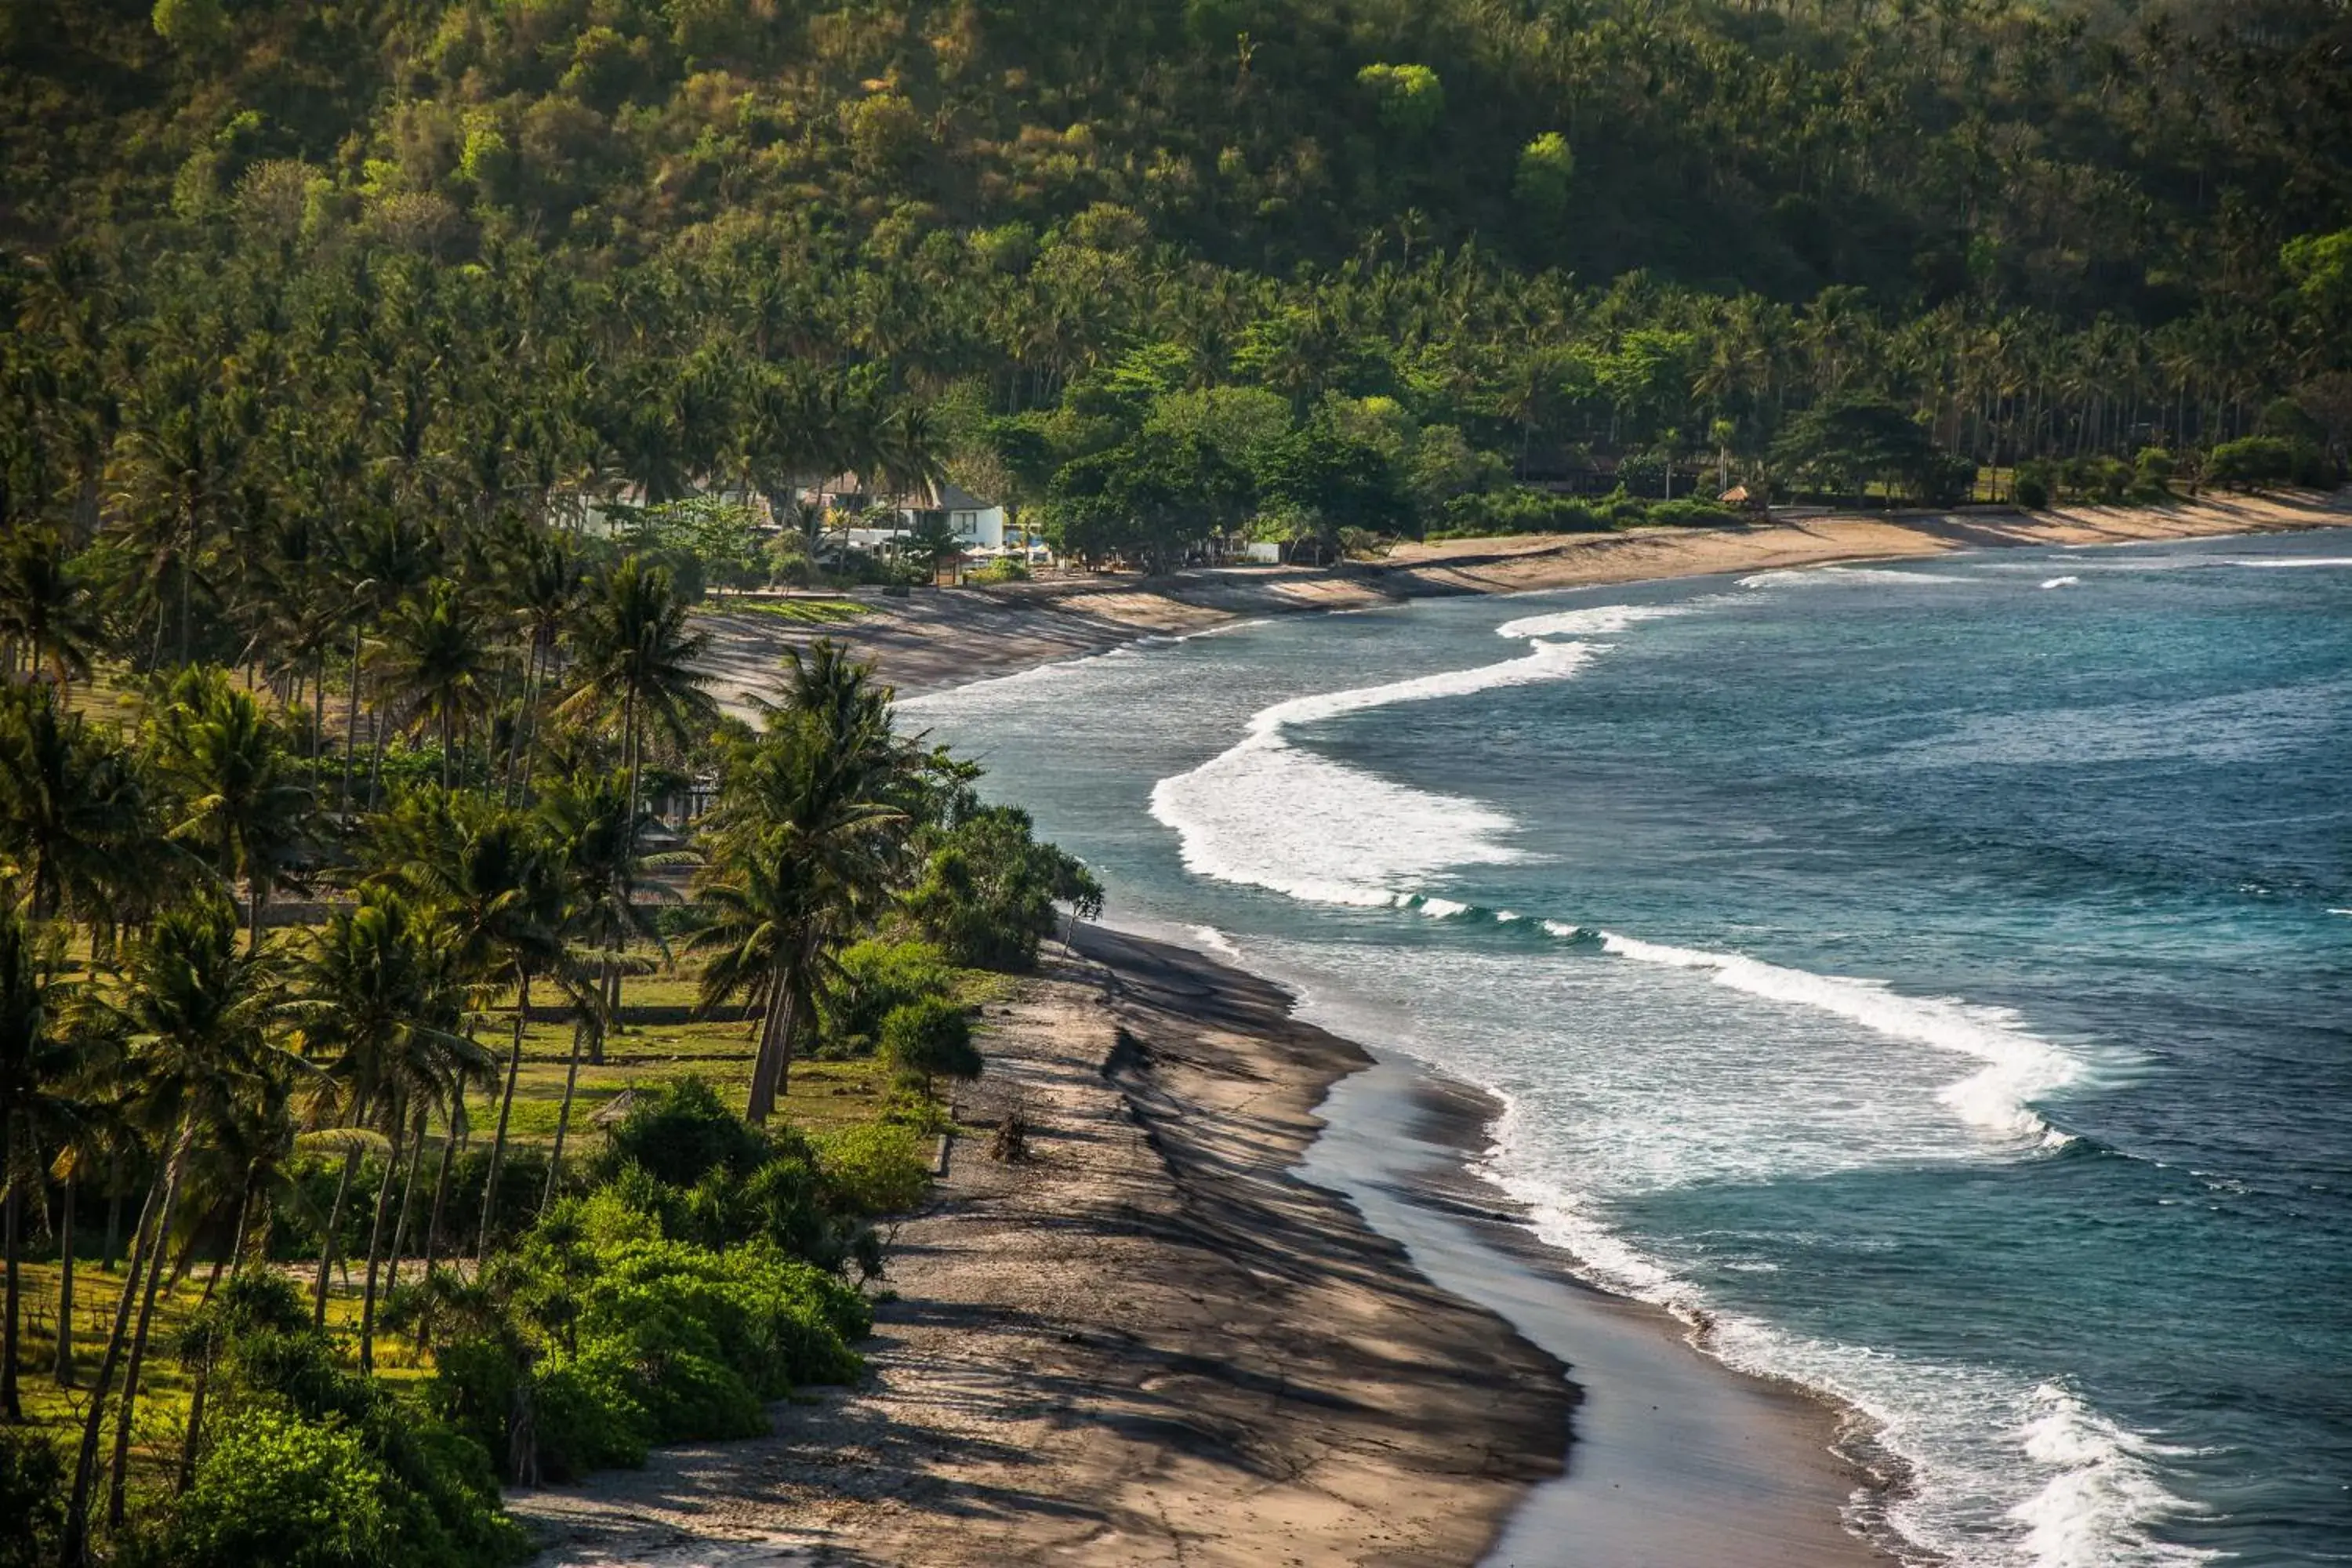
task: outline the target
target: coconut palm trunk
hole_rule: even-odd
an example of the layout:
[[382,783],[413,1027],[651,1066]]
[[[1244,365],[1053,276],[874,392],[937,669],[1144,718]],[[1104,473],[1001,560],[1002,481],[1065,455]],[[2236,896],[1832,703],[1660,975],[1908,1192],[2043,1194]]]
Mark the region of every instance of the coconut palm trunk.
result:
[[357,723],[362,681],[362,667],[363,649],[363,628],[355,623],[352,632],[350,688],[346,706],[346,731],[343,743],[342,773],[340,800],[340,813],[348,820],[352,802]]
[[121,1401],[118,1409],[108,1502],[109,1530],[119,1531],[124,1519],[131,1446],[143,1364],[159,1289],[167,1270],[170,1242],[181,1167],[185,1163],[186,1140],[173,1161],[174,1172],[168,1184],[165,1206],[158,1221],[156,1239],[146,1274],[135,1331],[130,1347]]
[[423,1278],[429,1282],[437,1257],[438,1245],[443,1228],[446,1197],[454,1159],[459,1142],[458,1131],[463,1122],[462,1085],[453,1100],[449,1121],[445,1131],[430,1213],[424,1237]]
[[63,1186],[59,1231],[60,1242],[60,1262],[58,1325],[55,1346],[54,1379],[60,1387],[73,1386],[74,1357],[72,1318],[74,1304],[75,1266],[75,1209],[77,1181],[69,1175]]
[[328,1290],[346,1202],[361,1162],[361,1152],[354,1147],[347,1152],[323,1237],[314,1283],[314,1325],[323,1326]]
[[409,1142],[410,1150],[398,1212],[387,1260],[386,1296],[397,1289],[404,1247],[408,1235],[418,1168],[424,1156],[425,1137],[429,1120],[429,1105],[422,1105],[414,1119]]
[[761,1025],[760,1039],[745,1117],[755,1125],[763,1123],[772,1111],[782,1071],[781,1056],[783,1049],[787,1018],[792,1007],[790,981],[785,967],[780,963],[774,975]]
[[517,1002],[508,1068],[488,1163],[476,1256],[478,1263],[487,1256],[496,1212],[498,1188],[524,1043],[524,1034],[529,1014],[531,973],[519,965]]
[[594,1016],[593,1010],[583,1009],[575,1022],[565,1081],[541,1208],[543,1215],[551,1205],[557,1189],[583,1044],[588,1035],[601,1030],[601,1021]]
[[13,1425],[24,1421],[18,1390],[17,1363],[20,1311],[20,1240],[21,1182],[11,1180],[5,1199],[0,1201],[0,1232],[5,1234],[5,1329],[0,1329],[0,1419]]
[[157,1168],[134,1228],[131,1260],[117,1301],[114,1320],[84,1421],[60,1551],[61,1568],[82,1568],[87,1562],[89,1514],[108,1394],[128,1341],[139,1277],[152,1251],[160,1251],[163,1237],[156,1237],[151,1248],[150,1231],[160,1211],[167,1212],[176,1198],[176,1183],[180,1163],[176,1156]]
[[404,1107],[395,1107],[393,1121],[393,1145],[379,1189],[370,1236],[364,1277],[360,1337],[360,1364],[362,1374],[373,1373],[373,1342],[379,1266],[385,1237],[387,1219],[392,1208],[391,1198],[404,1154]]

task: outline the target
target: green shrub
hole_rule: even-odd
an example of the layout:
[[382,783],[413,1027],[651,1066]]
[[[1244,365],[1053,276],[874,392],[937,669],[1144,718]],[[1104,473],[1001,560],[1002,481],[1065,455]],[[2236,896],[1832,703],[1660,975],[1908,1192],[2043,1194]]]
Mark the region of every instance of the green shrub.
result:
[[1580,499],[1516,486],[1454,496],[1441,513],[1444,526],[1427,536],[1433,538],[1459,538],[1605,531],[1610,523],[1593,506]]
[[2013,474],[2011,491],[2015,504],[2028,510],[2041,510],[2050,505],[2053,500],[2052,475],[2047,465],[2036,462],[2029,462],[2018,466]]
[[922,879],[904,900],[907,911],[951,962],[964,966],[1019,972],[1034,967],[1039,944],[1058,924],[1057,900],[1090,915],[1100,910],[1103,890],[1084,864],[1050,844],[1036,841],[1029,814],[1012,806],[978,807],[934,840]]
[[868,1125],[845,1129],[824,1135],[819,1142],[820,1164],[835,1202],[846,1211],[869,1216],[903,1212],[920,1201],[929,1184],[930,1163],[919,1134],[912,1129],[888,1125]]
[[536,1369],[530,1386],[534,1434],[541,1479],[559,1483],[600,1468],[640,1467],[656,1435],[656,1425],[636,1395],[638,1379],[633,1368],[607,1346],[596,1345],[583,1354],[553,1353]]
[[64,1461],[46,1435],[37,1427],[0,1426],[0,1519],[13,1521],[0,1531],[0,1568],[47,1568],[55,1560],[55,1539],[64,1521],[66,1482]]
[[2221,444],[2212,448],[2207,466],[2207,476],[2214,484],[2250,489],[2286,481],[2294,473],[2296,454],[2293,444],[2284,437],[2259,436]]
[[722,1102],[711,1084],[690,1075],[642,1094],[609,1137],[610,1158],[616,1163],[634,1163],[659,1181],[677,1187],[691,1187],[716,1169],[741,1177],[756,1168],[768,1156],[769,1147],[764,1136]]
[[383,1499],[386,1478],[367,1454],[358,1436],[338,1421],[314,1423],[288,1413],[256,1407],[244,1411],[215,1436],[199,1466],[194,1485],[178,1504],[170,1535],[169,1561],[184,1568],[378,1568],[390,1558]]
[[954,985],[954,972],[942,950],[935,943],[874,938],[848,946],[837,956],[835,979],[820,1001],[825,1048],[833,1054],[859,1055],[870,1052],[878,1045],[883,1021],[893,1009],[926,997],[949,994]]
[[1694,499],[1681,499],[1652,504],[1647,510],[1648,521],[1653,524],[1685,527],[1720,527],[1738,524],[1743,521],[1738,512],[1713,502]]
[[927,1087],[935,1076],[968,1080],[980,1077],[984,1061],[972,1040],[970,1016],[963,1008],[940,996],[927,996],[894,1008],[882,1024],[880,1050],[899,1075],[920,1079]]

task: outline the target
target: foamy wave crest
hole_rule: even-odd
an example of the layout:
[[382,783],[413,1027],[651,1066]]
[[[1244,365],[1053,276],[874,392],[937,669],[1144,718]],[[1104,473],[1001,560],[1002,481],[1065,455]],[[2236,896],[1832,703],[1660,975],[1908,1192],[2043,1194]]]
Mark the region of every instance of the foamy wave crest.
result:
[[1513,825],[1508,818],[1475,803],[1413,789],[1322,758],[1290,744],[1287,727],[1397,704],[1444,699],[1572,677],[1601,647],[1588,643],[1538,641],[1517,659],[1386,684],[1302,697],[1272,705],[1252,717],[1244,741],[1192,771],[1158,782],[1151,795],[1151,815],[1179,833],[1182,863],[1198,875],[1265,888],[1303,900],[1370,907],[1404,904],[1429,910],[1428,898],[1395,889],[1450,868],[1507,862],[1517,855],[1503,839]]
[[1641,622],[1687,614],[1690,605],[1610,605],[1591,606],[1512,620],[1496,628],[1498,637],[1515,639],[1541,637],[1607,636],[1623,632]]
[[1970,578],[1927,572],[1857,566],[1822,566],[1808,568],[1774,569],[1740,578],[1737,586],[1748,589],[1787,585],[1832,584],[1843,581],[1897,582],[1910,584],[1968,584]]
[[2352,557],[2302,557],[2298,558],[2252,558],[2232,560],[2229,563],[2235,566],[2260,569],[2336,568],[2352,567]]
[[2048,590],[2077,585],[2081,584],[2081,577],[2074,575],[2063,575],[2044,580],[2039,584],[2042,589]]
[[2028,1529],[2023,1547],[2039,1568],[2086,1568],[2126,1561],[2140,1563],[2195,1563],[2212,1560],[2212,1553],[2148,1542],[2143,1527],[2148,1521],[2203,1511],[2163,1488],[2155,1474],[2156,1461],[2194,1452],[2157,1443],[2101,1415],[2069,1388],[2045,1382],[2031,1393],[2032,1414],[2020,1433],[2024,1451],[2036,1464],[2054,1471],[2037,1493],[2011,1509],[2009,1517]]
[[2073,1083],[2081,1076],[2081,1065],[2058,1047],[2021,1028],[2013,1012],[1946,998],[1915,998],[1899,994],[1873,981],[1820,975],[1746,957],[1666,946],[1604,931],[1600,933],[1604,952],[1640,962],[1707,973],[1715,983],[1755,995],[1831,1012],[1881,1034],[1965,1056],[1983,1063],[1981,1069],[1941,1090],[1940,1100],[1968,1124],[1998,1136],[2035,1139],[2053,1146],[2068,1142],[2031,1109],[2030,1102]]

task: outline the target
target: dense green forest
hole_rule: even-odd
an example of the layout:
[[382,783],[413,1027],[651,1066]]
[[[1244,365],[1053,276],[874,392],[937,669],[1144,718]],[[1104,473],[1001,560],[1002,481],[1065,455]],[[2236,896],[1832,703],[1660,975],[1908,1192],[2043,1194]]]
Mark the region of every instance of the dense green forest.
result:
[[[2030,502],[2058,487],[2108,499],[2195,480],[2331,479],[2352,426],[2352,21],[2336,0],[2206,5],[2118,0],[1191,0],[1076,8],[1032,0],[818,7],[791,0],[358,0],[332,6],[208,0],[9,0],[0,16],[5,515],[114,546],[89,563],[124,605],[257,568],[250,542],[284,521],[411,510],[442,527],[632,484],[656,501],[718,477],[790,500],[793,479],[846,468],[909,481],[940,471],[1042,516],[1074,550],[1148,557],[1213,528],[1281,532],[1601,525],[1736,477],[1790,493],[1959,497],[2004,481]],[[1575,508],[1522,480],[1632,499]]]

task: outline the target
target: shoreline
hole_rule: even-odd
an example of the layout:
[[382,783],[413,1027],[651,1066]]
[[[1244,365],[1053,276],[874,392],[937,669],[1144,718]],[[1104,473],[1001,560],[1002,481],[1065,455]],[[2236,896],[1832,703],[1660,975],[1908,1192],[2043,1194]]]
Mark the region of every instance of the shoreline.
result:
[[[893,1262],[908,1298],[883,1310],[868,1385],[781,1409],[774,1437],[656,1454],[646,1470],[513,1499],[517,1515],[557,1532],[543,1568],[646,1563],[717,1568],[852,1562],[1073,1561],[1538,1563],[1565,1561],[1840,1568],[1924,1559],[1885,1526],[1883,1505],[1899,1484],[1850,1441],[1866,1419],[1817,1391],[1745,1373],[1706,1352],[1703,1325],[1594,1285],[1527,1226],[1523,1207],[1479,1173],[1500,1100],[1414,1060],[1357,1046],[1295,1016],[1281,984],[1195,951],[1089,928],[1093,979],[1057,973],[1056,1058],[997,1054],[963,1120],[985,1127],[1014,1097],[1055,1147],[1056,1111],[1091,1126],[1074,1139],[1124,1158],[1107,1221],[1100,1193],[1024,1211],[976,1143],[959,1142],[938,1205],[909,1223]],[[726,697],[766,682],[783,645],[838,635],[908,694],[928,694],[1156,637],[1186,636],[1270,614],[1381,607],[1414,597],[1521,592],[2018,546],[2142,542],[2352,524],[2345,498],[2037,521],[1824,519],[1743,529],[1460,542],[1391,568],[1217,574],[1027,594],[952,589],[823,629],[747,614],[719,658]],[[1352,1291],[1356,1312],[1424,1333],[1417,1381],[1391,1356],[1322,1360],[1334,1381],[1304,1401],[1292,1394],[1290,1342],[1334,1321],[1298,1292]],[[1008,1233],[1051,1254],[1051,1299],[999,1256]],[[1498,1373],[1517,1397],[1459,1404],[1465,1366]],[[1116,1045],[1139,1017],[1186,1045],[1171,1054]],[[1115,1045],[1089,1064],[1069,1037],[1109,1030]],[[1348,1479],[1298,1489],[1298,1455]],[[1258,1229],[1280,1209],[1287,1250],[1269,1252]],[[940,1336],[996,1347],[969,1364]],[[1377,1384],[1395,1409],[1340,1392]],[[1188,1215],[1151,1210],[1158,1192]]]
[[[1559,1363],[1486,1306],[1435,1286],[1341,1195],[1298,1175],[1330,1086],[1360,1074],[1367,1052],[1293,1016],[1286,990],[1188,950],[1091,926],[982,1019],[991,1070],[959,1097],[958,1120],[979,1136],[954,1139],[933,1202],[898,1228],[865,1381],[778,1405],[772,1436],[656,1451],[644,1470],[599,1473],[583,1485],[509,1494],[509,1508],[542,1536],[541,1568],[765,1568],[842,1563],[951,1565],[973,1563],[1465,1564],[1482,1560],[1535,1485],[1562,1473],[1573,1392]],[[1016,1109],[1030,1126],[1031,1156],[1010,1164],[990,1158],[988,1133]]]
[[703,662],[723,707],[751,718],[785,649],[830,637],[867,660],[905,697],[924,696],[1152,639],[1189,636],[1262,616],[1391,607],[1422,598],[1512,594],[1934,556],[1967,550],[2143,543],[2352,526],[2352,490],[2330,495],[2214,497],[2150,508],[2070,508],[2032,514],[1998,509],[1937,513],[1787,518],[1724,529],[1644,528],[1622,533],[1520,536],[1398,545],[1384,560],[1324,568],[1273,567],[1197,569],[1150,579],[1108,574],[981,588],[934,588],[900,599],[866,596],[864,615],[815,626],[760,612],[758,595],[706,604],[696,622],[713,640]]
[[[1822,1389],[1732,1366],[1705,1346],[1706,1324],[1596,1282],[1571,1251],[1541,1237],[1526,1205],[1485,1172],[1507,1101],[1497,1092],[1396,1049],[1363,1046],[1366,1067],[1337,1081],[1317,1111],[1326,1125],[1298,1166],[1305,1178],[1339,1192],[1435,1286],[1497,1311],[1520,1335],[1562,1363],[1577,1397],[1565,1472],[1528,1489],[1480,1563],[1487,1568],[1549,1568],[1589,1562],[1669,1568],[1886,1568],[1939,1561],[1889,1523],[1886,1506],[1908,1483],[1907,1468],[1877,1447],[1872,1418]],[[1303,994],[1278,970],[1262,977],[1303,1003]],[[1203,961],[1254,974],[1239,954]],[[1370,1035],[1361,1022],[1343,1026],[1351,1040]],[[1575,1541],[1580,1551],[1563,1558],[1559,1542]],[[1157,939],[1188,945],[1171,928]]]

